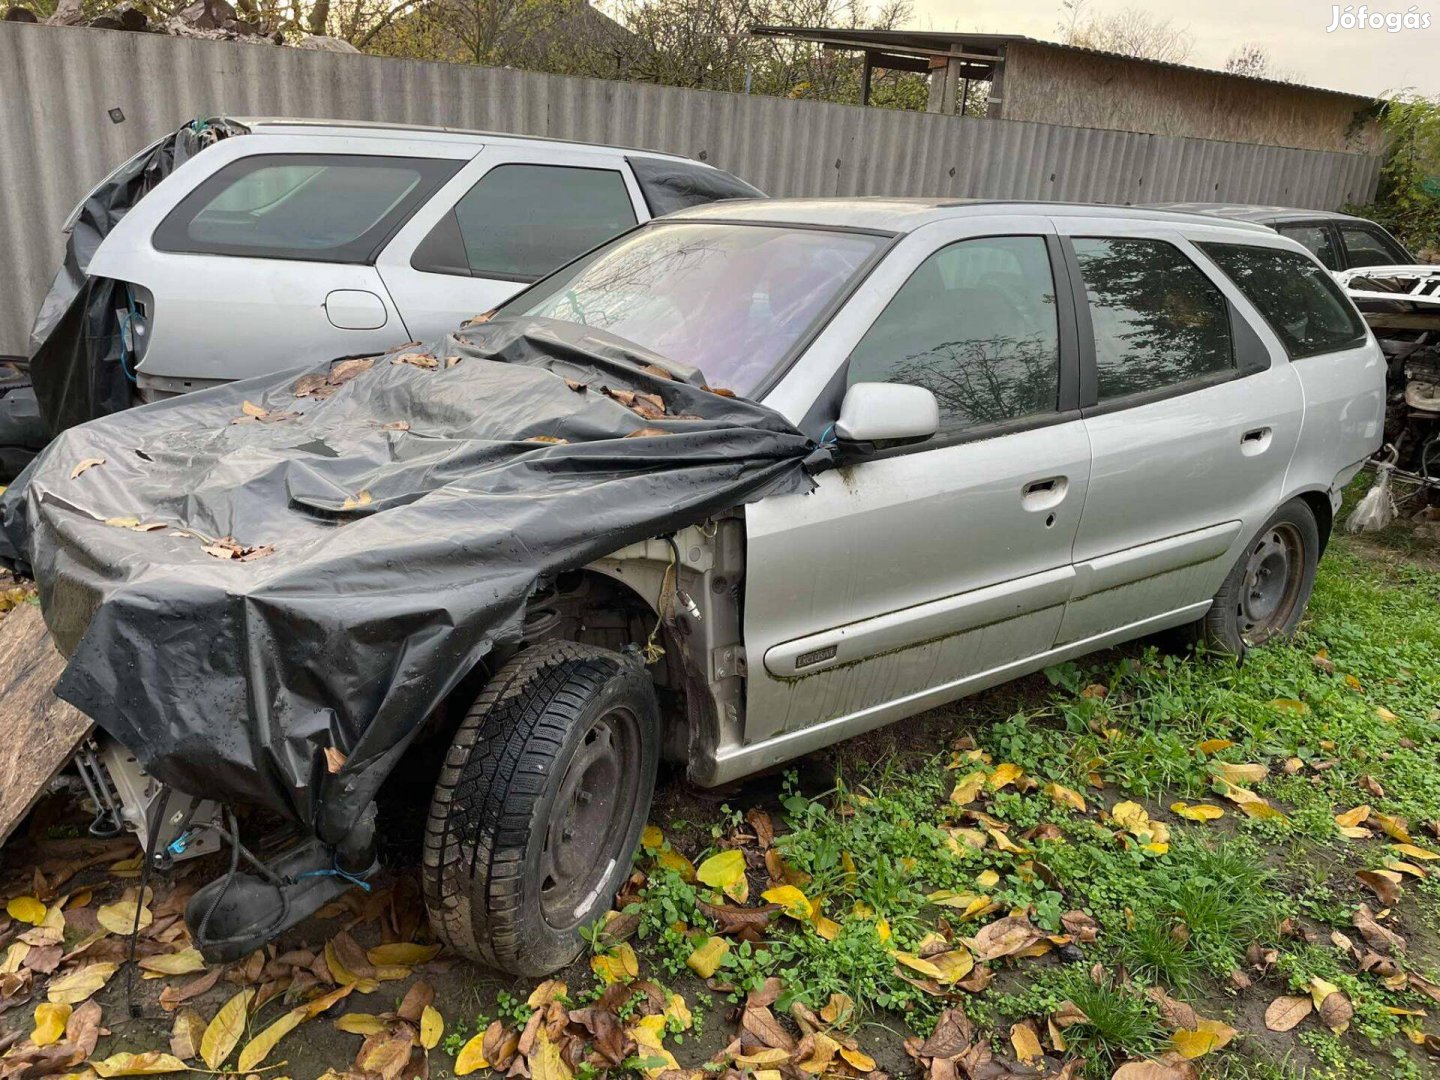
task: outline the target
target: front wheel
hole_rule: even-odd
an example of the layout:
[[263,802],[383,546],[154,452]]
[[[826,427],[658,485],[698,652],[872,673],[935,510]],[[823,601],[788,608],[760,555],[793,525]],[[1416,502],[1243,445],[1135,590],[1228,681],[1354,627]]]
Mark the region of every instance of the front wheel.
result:
[[1319,554],[1319,534],[1314,514],[1302,499],[1292,499],[1277,510],[1242,553],[1216,595],[1211,608],[1199,623],[1200,637],[1209,648],[1239,657],[1250,649],[1290,637],[1298,626],[1313,589]]
[[434,793],[427,824],[423,867],[424,895],[431,923],[439,935],[462,954],[518,976],[544,976],[574,959],[584,947],[581,929],[604,914],[625,879],[649,811],[658,766],[660,735],[658,706],[649,674],[637,663],[607,649],[557,641],[525,649],[497,673],[468,712],[455,737]]

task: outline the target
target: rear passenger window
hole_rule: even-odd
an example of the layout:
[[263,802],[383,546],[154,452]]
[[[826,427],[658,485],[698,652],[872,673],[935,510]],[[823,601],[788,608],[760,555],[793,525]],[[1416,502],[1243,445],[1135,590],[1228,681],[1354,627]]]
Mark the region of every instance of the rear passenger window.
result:
[[1157,391],[1235,370],[1228,306],[1222,294],[1178,248],[1166,242],[1147,239],[1075,237],[1072,241],[1086,290],[1093,329],[1098,398],[1101,403],[1136,394]]
[[254,155],[227,165],[186,196],[157,228],[153,238],[157,249],[174,252],[354,263],[370,262],[397,227],[457,170],[461,162],[384,156]]
[[520,164],[499,165],[487,172],[416,250],[411,265],[417,270],[524,281],[533,281],[635,225],[636,217],[622,174],[613,170]]
[[964,240],[932,254],[908,279],[856,347],[848,362],[848,382],[894,382],[922,386],[936,394],[944,427],[958,429],[1016,419],[1057,409],[1059,352],[1055,289],[1045,243],[1042,237],[1014,236]]
[[1313,254],[1323,265],[1332,270],[1340,268],[1330,231],[1327,227],[1319,225],[1298,225],[1284,226],[1277,226],[1277,230],[1283,235],[1298,242]]
[[1329,274],[1298,253],[1276,248],[1237,244],[1202,243],[1198,245],[1218,265],[1269,323],[1292,359],[1356,347],[1365,341],[1366,329],[1356,309]]
[[1405,252],[1378,231],[1360,226],[1340,225],[1339,230],[1349,268],[1354,268],[1381,265],[1406,265],[1412,261]]

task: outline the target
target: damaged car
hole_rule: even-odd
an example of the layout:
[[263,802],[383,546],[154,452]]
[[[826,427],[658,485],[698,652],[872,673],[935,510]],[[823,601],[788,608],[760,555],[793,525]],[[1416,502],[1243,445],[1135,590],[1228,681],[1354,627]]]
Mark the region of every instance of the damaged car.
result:
[[[440,755],[421,856],[425,902],[436,933],[459,952],[515,974],[540,975],[571,961],[629,873],[662,761],[678,763],[696,785],[718,786],[1043,667],[1162,630],[1238,655],[1291,634],[1303,614],[1345,484],[1381,442],[1385,359],[1352,303],[1305,249],[1263,227],[1140,209],[924,200],[737,200],[688,209],[615,238],[445,338],[173,398],[65,431],[0,505],[11,558],[33,570],[52,637],[68,662],[56,693],[92,717],[167,803],[131,816],[155,865],[183,856],[202,833],[231,848],[230,870],[195,894],[186,916],[199,948],[216,960],[243,956],[378,868],[376,797],[399,765],[433,747]],[[263,858],[241,840],[233,806],[257,806],[290,823],[290,849]]]
[[721,199],[762,194],[726,171],[676,155],[559,140],[441,128],[324,120],[214,117],[185,125],[118,166],[76,207],[68,220],[66,257],[32,328],[28,366],[34,391],[0,386],[0,480],[13,475],[50,433],[129,406],[282,369],[299,356],[344,356],[373,352],[398,339],[441,336],[476,312],[495,306],[544,274],[653,216]]

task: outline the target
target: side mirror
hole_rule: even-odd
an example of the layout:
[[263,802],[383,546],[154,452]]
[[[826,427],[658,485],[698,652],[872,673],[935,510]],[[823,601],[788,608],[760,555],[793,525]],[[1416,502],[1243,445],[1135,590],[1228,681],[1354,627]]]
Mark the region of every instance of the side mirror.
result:
[[840,415],[834,426],[836,436],[841,440],[852,442],[879,442],[923,439],[934,435],[939,427],[939,410],[935,396],[931,391],[922,387],[897,383],[878,383],[862,382],[850,386],[843,400]]

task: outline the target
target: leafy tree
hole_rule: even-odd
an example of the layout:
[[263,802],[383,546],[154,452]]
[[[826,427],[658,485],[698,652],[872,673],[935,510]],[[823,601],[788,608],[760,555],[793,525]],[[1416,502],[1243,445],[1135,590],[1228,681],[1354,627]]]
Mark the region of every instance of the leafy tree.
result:
[[1090,0],[1062,0],[1057,32],[1062,43],[1164,62],[1179,63],[1187,59],[1193,48],[1193,37],[1187,27],[1177,27],[1171,19],[1162,17],[1142,8],[1126,7],[1117,11],[1091,15],[1085,12]]
[[1353,208],[1355,212],[1381,222],[1413,251],[1440,255],[1440,100],[1405,94],[1383,103],[1380,119],[1387,144],[1376,201],[1369,206]]

